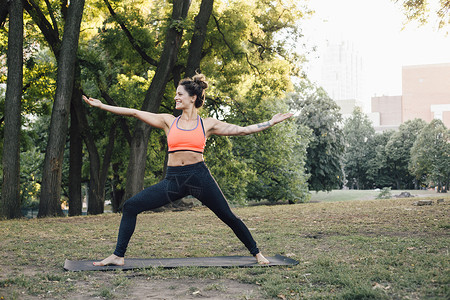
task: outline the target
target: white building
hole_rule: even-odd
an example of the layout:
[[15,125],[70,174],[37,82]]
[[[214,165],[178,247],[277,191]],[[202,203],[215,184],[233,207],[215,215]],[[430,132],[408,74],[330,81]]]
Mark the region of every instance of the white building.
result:
[[330,42],[328,41],[322,57],[322,65],[320,85],[325,89],[330,97],[335,101],[342,100],[356,100],[356,102],[362,102],[363,94],[363,70],[362,59],[352,45],[346,42]]

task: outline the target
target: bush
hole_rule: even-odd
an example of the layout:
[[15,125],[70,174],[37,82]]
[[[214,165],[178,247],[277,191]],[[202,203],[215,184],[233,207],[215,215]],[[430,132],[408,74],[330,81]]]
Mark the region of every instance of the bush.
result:
[[392,198],[391,189],[390,187],[386,187],[382,189],[376,198],[377,199],[388,199]]

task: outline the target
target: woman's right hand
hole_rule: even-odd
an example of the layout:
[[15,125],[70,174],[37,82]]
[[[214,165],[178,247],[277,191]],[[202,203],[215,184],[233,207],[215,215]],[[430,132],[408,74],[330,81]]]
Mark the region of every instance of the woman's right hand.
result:
[[92,98],[89,97],[89,98],[84,95],[82,97],[85,102],[91,106],[95,107],[99,107],[103,104],[102,103],[100,100]]

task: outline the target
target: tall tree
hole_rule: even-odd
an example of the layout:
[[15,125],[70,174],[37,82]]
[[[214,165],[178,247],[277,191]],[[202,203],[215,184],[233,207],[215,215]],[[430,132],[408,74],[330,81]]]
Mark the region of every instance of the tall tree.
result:
[[450,130],[446,128],[441,120],[434,119],[421,131],[414,144],[411,150],[411,154],[410,169],[416,177],[426,176],[428,183],[432,185],[437,186],[438,192],[447,192],[450,181]]
[[19,185],[20,181],[19,175],[20,171],[20,139],[21,117],[21,105],[23,78],[23,6],[21,1],[17,0],[9,2],[9,24],[8,39],[7,62],[8,67],[6,96],[5,103],[5,119],[3,153],[3,179],[0,215],[9,218],[21,218]]
[[[183,31],[183,21],[186,17],[190,6],[190,0],[174,0],[172,15],[169,26],[167,30],[163,51],[154,76],[145,97],[141,110],[157,113],[159,110],[164,92],[176,61],[181,42]],[[125,199],[129,198],[141,191],[143,187],[148,143],[151,127],[143,122],[138,122],[135,127],[130,149],[130,158],[128,166]]]
[[78,40],[80,31],[80,27],[84,6],[84,0],[72,0],[67,11],[67,17],[64,28],[64,32],[60,51],[58,58],[57,85],[50,126],[49,138],[44,162],[43,177],[38,217],[62,215],[60,203],[62,167],[64,148],[66,142],[68,122],[70,111],[70,105],[74,83],[76,57],[78,46]]
[[369,144],[368,151],[366,159],[366,163],[368,167],[367,172],[367,178],[369,186],[381,188],[386,187],[394,187],[394,179],[393,177],[395,165],[393,163],[391,159],[387,154],[386,146],[394,132],[392,131],[384,131],[384,132],[375,134],[372,139],[369,140]]
[[[73,103],[71,106],[70,119],[69,140],[70,138],[69,169],[69,213],[68,211],[69,216],[76,216],[82,214],[82,202],[81,187],[82,161],[82,155],[83,143],[80,132],[80,121],[77,119],[75,109]],[[78,96],[75,89],[74,91],[73,97]]]
[[344,168],[348,187],[359,189],[373,188],[368,184],[370,183],[367,174],[369,167],[368,162],[370,150],[370,142],[374,135],[375,131],[368,117],[363,112],[361,108],[356,107],[353,112],[351,117],[345,121],[344,128],[343,128],[346,144],[346,149],[344,161]]
[[106,149],[103,159],[103,162],[100,158],[99,150],[95,142],[94,137],[90,132],[85,110],[81,102],[81,95],[78,88],[74,90],[74,95],[72,102],[75,112],[75,117],[77,118],[80,129],[80,133],[84,141],[89,154],[89,168],[90,172],[88,198],[88,214],[101,214],[104,210],[104,191],[107,174],[110,165],[115,139],[115,133],[117,124],[115,123],[110,127]]
[[291,108],[299,112],[297,122],[311,129],[312,135],[307,151],[306,168],[307,172],[310,176],[308,182],[310,190],[321,191],[330,191],[341,186],[344,180],[343,171],[343,157],[345,148],[344,137],[341,127],[342,118],[339,107],[326,93],[322,88],[318,88],[307,82],[303,82],[291,96]]
[[415,119],[413,120],[409,120],[399,126],[399,130],[392,135],[386,145],[386,155],[391,163],[392,174],[391,175],[395,183],[397,189],[407,188],[408,189],[418,189],[418,183],[413,174],[409,171],[408,166],[411,159],[411,149],[415,141],[422,129],[426,126],[426,122],[420,119]]

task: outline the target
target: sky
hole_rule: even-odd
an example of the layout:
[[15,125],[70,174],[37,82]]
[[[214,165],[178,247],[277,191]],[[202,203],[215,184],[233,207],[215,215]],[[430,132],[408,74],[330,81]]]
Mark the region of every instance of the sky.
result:
[[[418,26],[414,23],[405,24],[406,18],[401,11],[399,5],[390,0],[309,0],[307,6],[315,11],[314,15],[300,24],[307,45],[317,45],[318,51],[308,56],[310,61],[307,73],[312,80],[318,82],[320,75],[320,53],[326,40],[335,41],[344,41],[352,44],[362,58],[363,62],[363,78],[364,102],[370,103],[370,97],[375,96],[387,95],[392,96],[401,95],[401,78],[402,66],[444,63],[450,63],[450,35],[446,35],[444,30],[437,30],[436,21],[424,26]],[[428,0],[432,5],[439,0]]]

